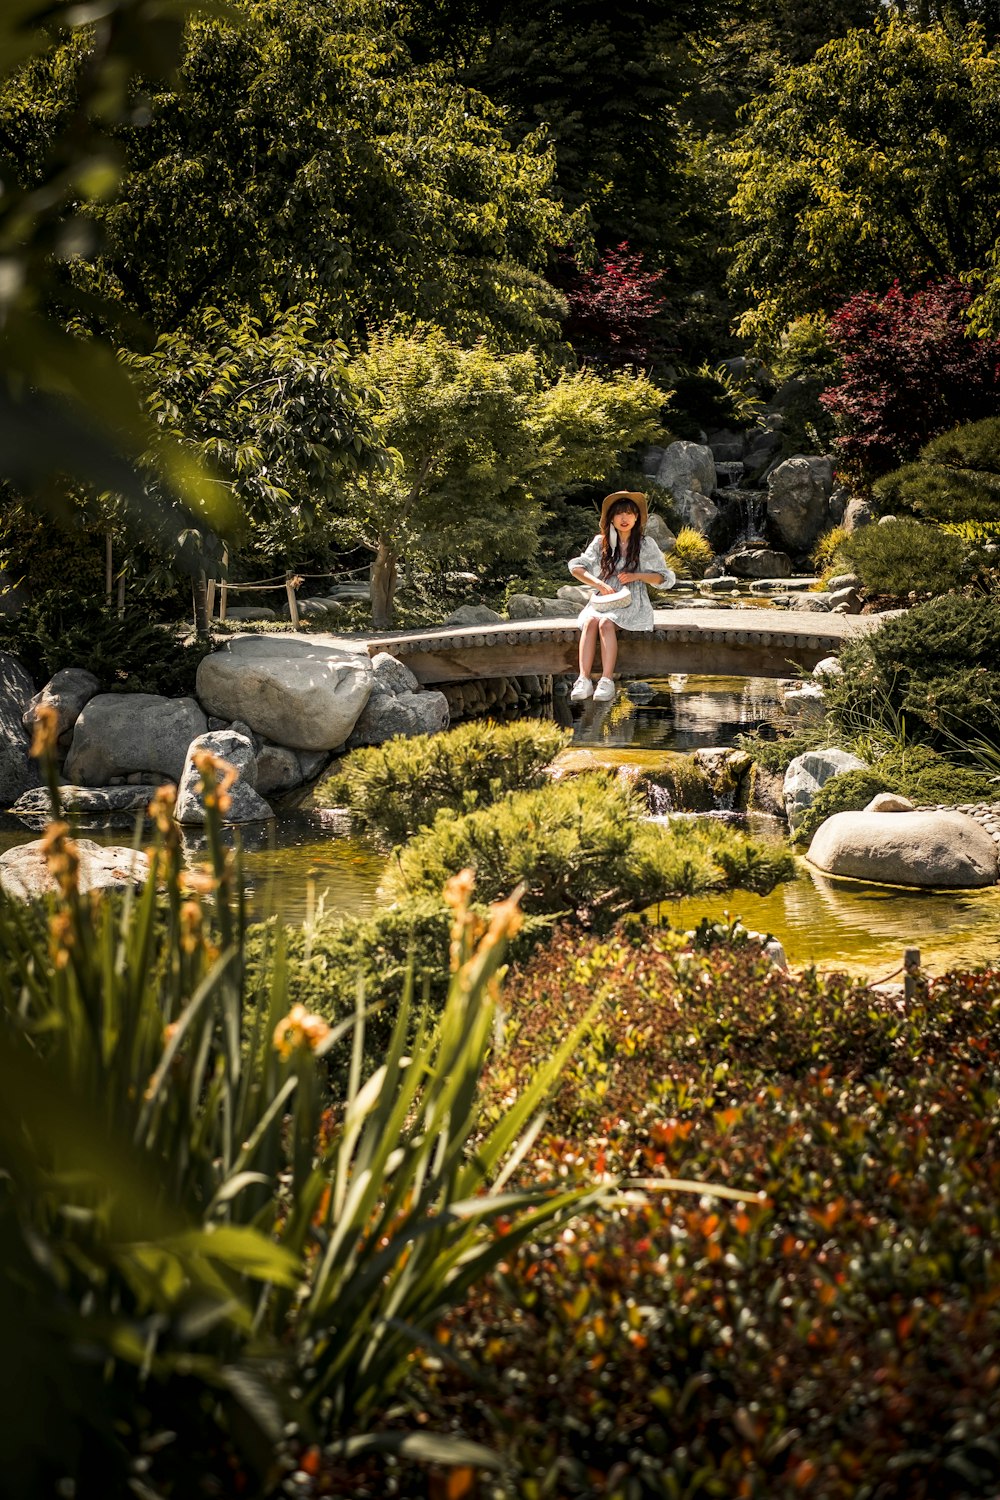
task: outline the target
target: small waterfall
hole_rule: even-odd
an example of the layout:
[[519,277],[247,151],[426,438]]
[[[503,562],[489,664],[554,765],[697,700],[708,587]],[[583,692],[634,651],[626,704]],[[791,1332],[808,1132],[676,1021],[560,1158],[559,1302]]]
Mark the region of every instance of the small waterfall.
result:
[[649,811],[652,816],[663,816],[674,811],[673,801],[669,789],[651,782],[646,787]]
[[767,545],[764,529],[766,513],[766,495],[761,490],[737,489],[733,491],[732,499],[738,507],[737,535],[731,546],[732,550],[751,547],[759,547]]

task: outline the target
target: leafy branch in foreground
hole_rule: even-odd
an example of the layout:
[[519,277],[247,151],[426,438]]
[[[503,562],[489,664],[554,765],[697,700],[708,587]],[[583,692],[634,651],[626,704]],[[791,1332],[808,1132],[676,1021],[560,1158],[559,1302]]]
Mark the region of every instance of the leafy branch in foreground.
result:
[[[478,1081],[494,1037],[498,979],[507,939],[520,922],[516,896],[498,903],[487,926],[469,912],[470,873],[451,882],[453,978],[443,1015],[410,1043],[409,994],[404,994],[383,1062],[363,1077],[365,1007],[335,1028],[288,999],[282,939],[250,994],[243,967],[244,917],[237,867],[219,842],[231,771],[207,755],[202,759],[210,858],[187,869],[166,799],[153,798],[158,833],[146,885],[118,903],[80,893],[76,845],[61,820],[49,826],[45,851],[58,892],[43,909],[0,898],[0,1301],[6,1351],[0,1383],[0,1469],[18,1494],[48,1492],[72,1474],[78,1496],[109,1492],[126,1483],[144,1497],[187,1492],[209,1475],[267,1495],[308,1443],[353,1452],[376,1439],[370,1427],[401,1380],[414,1347],[432,1340],[440,1319],[503,1255],[558,1222],[588,1195],[588,1186],[511,1185],[539,1128],[534,1116],[576,1039],[552,1053],[499,1124],[484,1130],[479,1116]],[[351,1040],[352,1063],[343,1097],[330,1100],[324,1057],[342,1036]],[[419,1452],[447,1458],[448,1442],[422,1434]],[[476,1463],[488,1467],[493,1456],[475,1448]]]

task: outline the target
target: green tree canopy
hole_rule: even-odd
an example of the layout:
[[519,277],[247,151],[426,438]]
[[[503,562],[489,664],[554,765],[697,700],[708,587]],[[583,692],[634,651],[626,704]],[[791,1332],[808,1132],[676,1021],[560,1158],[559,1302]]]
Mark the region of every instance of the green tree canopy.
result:
[[345,483],[342,514],[334,524],[345,540],[366,545],[375,555],[372,586],[375,627],[390,628],[400,559],[414,566],[482,566],[528,559],[537,544],[541,498],[575,482],[597,482],[613,467],[619,452],[660,436],[660,413],[668,396],[643,376],[620,375],[606,382],[587,372],[566,374],[549,384],[536,354],[494,354],[482,340],[465,349],[433,325],[409,333],[388,329],[373,336],[368,352],[357,360],[359,382],[380,397],[373,424],[390,457],[389,467],[359,473]]
[[982,270],[996,241],[1000,191],[1000,57],[987,50],[980,31],[935,25],[924,29],[897,18],[826,44],[811,63],[781,72],[770,94],[759,101],[733,151],[740,181],[732,205],[741,225],[732,278],[750,304],[741,331],[767,346],[791,319],[806,312],[829,311],[861,288],[883,290],[896,276],[907,286],[929,276],[939,279]]

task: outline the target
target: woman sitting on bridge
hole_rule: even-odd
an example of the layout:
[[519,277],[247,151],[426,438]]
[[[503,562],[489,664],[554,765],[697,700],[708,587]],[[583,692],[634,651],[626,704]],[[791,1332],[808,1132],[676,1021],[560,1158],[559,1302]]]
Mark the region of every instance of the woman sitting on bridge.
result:
[[[592,585],[597,592],[578,617],[581,628],[578,677],[570,693],[572,701],[578,702],[593,697],[595,702],[608,702],[615,696],[614,672],[618,653],[617,630],[651,631],[655,621],[646,586],[650,584],[665,588],[672,587],[676,579],[657,544],[643,535],[648,517],[646,497],[641,493],[621,491],[607,495],[601,507],[600,530],[583,554],[568,561],[571,574],[581,582]],[[603,673],[595,690],[590,679],[599,636]]]

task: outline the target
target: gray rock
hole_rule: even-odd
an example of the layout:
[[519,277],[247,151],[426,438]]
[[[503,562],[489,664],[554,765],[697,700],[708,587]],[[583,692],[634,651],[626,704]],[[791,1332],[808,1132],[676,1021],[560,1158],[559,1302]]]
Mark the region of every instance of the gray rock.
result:
[[334,585],[329,588],[326,598],[338,602],[370,601],[370,584],[366,581],[355,581]]
[[372,659],[372,667],[374,678],[373,688],[380,688],[394,693],[419,692],[420,684],[414,673],[402,662],[387,652],[379,652]]
[[698,582],[698,588],[711,593],[731,592],[739,587],[740,579],[733,574],[721,574],[710,578],[706,576]]
[[323,636],[291,635],[236,635],[227,647],[204,658],[197,669],[197,693],[206,710],[229,720],[240,719],[268,741],[301,750],[331,750],[345,743],[367,701],[375,679],[367,653],[351,651]]
[[66,778],[80,785],[98,787],[114,784],[112,779],[136,771],[154,772],[178,783],[191,740],[207,730],[207,719],[194,698],[166,698],[155,694],[95,694],[84,707],[75,724],[71,746],[65,764]]
[[[149,859],[144,852],[127,848],[101,846],[90,840],[74,840],[79,859],[78,888],[82,893],[100,889],[127,889],[143,885],[149,872]],[[9,897],[24,901],[44,898],[57,890],[56,884],[49,872],[43,849],[44,840],[37,840],[13,848],[0,857],[0,887]]]
[[227,604],[226,620],[239,623],[248,622],[273,621],[278,618],[276,611],[270,607],[240,606],[229,608]]
[[871,799],[864,809],[865,813],[878,812],[884,813],[897,812],[909,812],[915,810],[915,805],[907,798],[898,794],[890,792],[881,792]]
[[578,609],[587,603],[594,591],[589,585],[562,585],[557,590],[557,598],[565,600]]
[[499,623],[502,617],[498,612],[484,605],[464,604],[455,609],[443,622],[443,626],[453,626],[457,627]]
[[208,732],[197,737],[190,745],[183,769],[174,810],[175,820],[182,825],[197,826],[205,822],[201,773],[193,761],[200,751],[209,751],[237,770],[237,778],[228,791],[232,806],[223,814],[223,823],[260,822],[273,816],[272,810],[256,790],[257,764],[252,742],[249,738],[230,729]]
[[834,776],[853,770],[865,768],[865,763],[857,756],[834,747],[807,752],[793,759],[786,770],[782,790],[786,816],[792,830],[797,827],[819,789]]
[[778,465],[768,476],[767,514],[771,526],[781,542],[792,552],[801,553],[810,549],[826,526],[829,494],[832,488],[832,464],[829,459],[805,455],[795,455]]
[[831,610],[839,610],[840,605],[846,607],[842,612],[857,614],[861,612],[861,596],[853,586],[836,590],[829,589],[829,606]]
[[301,751],[297,751],[302,777],[302,782],[307,783],[313,781],[325,770],[330,760],[330,754],[325,751]]
[[398,736],[410,737],[423,734],[438,732],[448,727],[450,719],[448,700],[442,692],[434,691],[408,692],[394,694],[382,688],[375,688],[348,741],[349,748],[379,744]]
[[667,525],[663,518],[653,511],[648,517],[645,533],[665,554],[672,550],[676,541],[676,536]]
[[742,461],[745,447],[744,435],[740,432],[723,430],[709,434],[708,443],[717,467],[721,464],[738,463]]
[[730,572],[740,578],[754,579],[765,578],[771,579],[791,576],[791,561],[787,554],[765,548],[747,548],[727,555],[725,562]]
[[871,523],[874,518],[870,507],[867,502],[860,498],[850,499],[845,507],[841,524],[846,532],[851,533]]
[[679,514],[685,525],[707,537],[722,513],[713,499],[695,490],[686,490],[680,489],[675,492],[675,504]]
[[886,515],[879,518],[877,524],[881,526],[896,524],[899,518],[894,515]]
[[828,504],[828,517],[830,525],[834,527],[842,524],[848,501],[848,493],[843,486],[835,485],[829,497]]
[[829,612],[832,602],[830,594],[825,591],[810,591],[810,592],[798,595],[794,602],[794,608],[799,611],[806,612]]
[[57,672],[41,691],[33,697],[23,716],[24,727],[31,733],[38,718],[38,709],[43,706],[54,708],[57,715],[59,744],[64,748],[69,744],[73,727],[85,704],[99,692],[100,680],[93,674],[81,668],[67,668]]
[[22,793],[40,782],[38,772],[29,755],[30,740],[22,721],[34,694],[34,684],[22,664],[12,655],[0,652],[0,806],[8,806],[17,800]]
[[508,601],[508,618],[512,620],[540,618],[563,619],[571,622],[577,614],[577,609],[564,599],[549,599],[531,595],[515,594]]
[[815,721],[823,720],[826,710],[825,699],[822,687],[819,683],[810,681],[784,691],[782,698],[784,708],[789,713],[806,720]]
[[859,589],[861,585],[860,576],[854,573],[848,573],[831,577],[827,584],[827,589],[834,593],[844,589]]
[[838,656],[831,655],[822,659],[813,669],[812,677],[821,682],[825,679],[842,675],[843,669]]
[[755,481],[762,477],[779,453],[782,443],[781,432],[772,430],[756,430],[748,440],[743,457],[744,481]]
[[946,889],[982,887],[996,883],[998,870],[996,845],[986,830],[965,813],[936,811],[866,812],[840,812],[827,819],[815,833],[806,858],[827,873],[886,884]]
[[298,752],[287,747],[264,743],[256,756],[256,790],[262,796],[288,791],[300,785],[304,780]]
[[692,491],[707,496],[715,489],[717,481],[715,462],[711,449],[708,445],[685,441],[678,441],[669,445],[665,451],[656,474],[656,480],[676,498],[682,493]]
[[[149,785],[134,785],[87,788],[67,784],[60,787],[60,799],[63,812],[68,813],[79,823],[94,826],[105,824],[130,827],[138,814],[145,812],[150,800]],[[43,826],[53,819],[48,788],[36,787],[24,792],[11,809],[11,813],[32,827]]]

